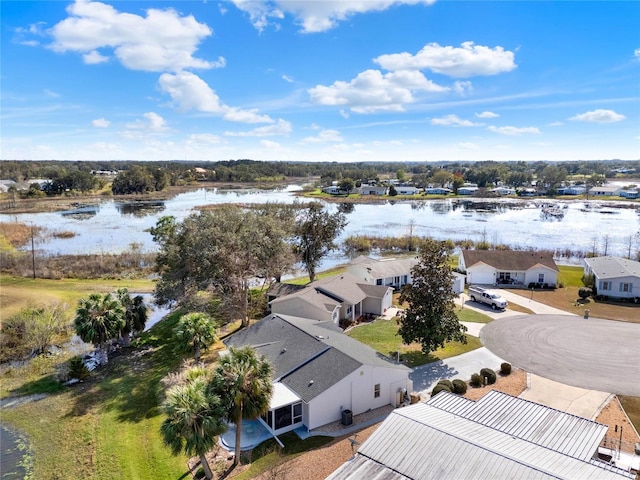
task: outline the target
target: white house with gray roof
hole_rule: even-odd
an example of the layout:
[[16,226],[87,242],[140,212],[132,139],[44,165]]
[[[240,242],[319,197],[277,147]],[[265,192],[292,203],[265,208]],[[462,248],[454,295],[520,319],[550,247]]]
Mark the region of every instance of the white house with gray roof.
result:
[[608,430],[607,426],[494,390],[475,402],[443,391],[427,402],[394,410],[380,426],[359,448],[357,454],[330,475],[327,480],[359,480],[382,479],[386,480],[509,479],[549,480],[554,479],[592,479],[613,480],[632,479],[635,475],[597,458],[598,445]]
[[334,323],[276,314],[272,314],[227,338],[224,342],[229,347],[251,346],[272,365],[274,392],[269,411],[261,420],[275,436],[300,427],[313,429],[341,419],[343,410],[350,410],[354,416],[389,404],[395,405],[397,393],[402,390],[411,391],[410,368],[394,362],[367,346],[345,335]]
[[638,299],[640,302],[640,262],[618,257],[609,256],[584,258],[584,274],[589,275],[594,274],[595,285],[597,294],[622,299]]
[[321,279],[309,284],[304,288],[271,300],[269,304],[271,312],[281,314],[313,319],[321,321],[331,321],[337,324],[342,320],[351,322],[356,320],[361,316],[372,315],[376,316],[381,314],[392,305],[392,299],[393,289],[389,286],[369,284],[347,272],[336,276]]

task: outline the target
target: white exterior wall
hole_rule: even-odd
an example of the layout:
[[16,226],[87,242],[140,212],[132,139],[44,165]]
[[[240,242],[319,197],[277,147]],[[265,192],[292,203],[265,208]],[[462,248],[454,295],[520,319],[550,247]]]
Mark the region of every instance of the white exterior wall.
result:
[[[341,408],[351,410],[354,416],[365,412],[370,409],[374,409],[393,403],[396,388],[405,388],[411,392],[412,386],[407,370],[368,366],[364,365],[359,368],[348,376],[315,398],[309,403],[307,425],[309,430],[341,419]],[[374,398],[374,385],[380,383],[380,394],[379,398]],[[305,411],[303,406],[303,419]]]
[[272,304],[272,312],[276,314],[281,314],[313,319],[321,321],[328,321],[332,320],[332,312],[323,311],[296,297]]
[[462,275],[458,276],[454,274],[454,279],[452,288],[454,292],[454,293],[459,294],[463,292],[464,288],[465,281],[465,277]]
[[[598,295],[606,295],[610,297],[623,298],[631,298],[640,297],[640,278],[631,276],[626,276],[624,277],[610,278],[602,280],[596,278],[596,290]],[[631,292],[624,292],[620,290],[621,283],[632,283]],[[603,281],[611,281],[611,290],[602,290],[601,286]]]
[[470,284],[478,284],[493,285],[496,280],[496,270],[495,268],[485,264],[480,263],[470,268],[467,269],[467,282]]
[[530,283],[539,283],[538,278],[539,274],[544,274],[544,281],[541,283],[546,283],[550,285],[557,285],[558,276],[558,272],[547,267],[540,265],[531,268],[525,272],[524,284],[526,287]]
[[392,289],[388,289],[385,295],[382,299],[369,297],[365,299],[362,303],[362,312],[367,313],[382,314],[388,308],[392,306]]

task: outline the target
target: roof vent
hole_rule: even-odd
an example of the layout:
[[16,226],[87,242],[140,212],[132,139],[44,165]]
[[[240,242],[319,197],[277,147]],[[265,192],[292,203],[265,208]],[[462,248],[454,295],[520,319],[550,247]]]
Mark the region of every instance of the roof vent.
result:
[[312,386],[314,384],[314,380],[310,380],[308,386]]
[[280,353],[282,354],[286,352],[287,351],[286,348],[283,348]]
[[322,339],[321,340],[325,338],[324,336],[320,335],[316,335],[317,340],[318,339]]

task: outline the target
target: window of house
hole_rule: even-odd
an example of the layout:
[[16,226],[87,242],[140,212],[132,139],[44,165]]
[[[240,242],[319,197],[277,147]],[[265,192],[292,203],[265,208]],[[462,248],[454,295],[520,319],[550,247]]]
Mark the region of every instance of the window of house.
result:
[[374,398],[376,398],[380,397],[380,384],[375,384],[374,387]]
[[609,281],[601,281],[600,284],[600,290],[603,291],[610,291],[611,289],[611,282]]
[[538,276],[538,283],[543,283],[544,281],[544,274],[540,273]]
[[406,284],[408,283],[408,276],[406,275],[404,276],[403,277],[403,283]]
[[630,283],[622,283],[621,281],[620,286],[620,291],[623,292],[631,292],[632,290],[632,284]]
[[383,283],[383,279],[377,279],[376,284],[378,285],[382,285]]
[[510,272],[499,272],[499,280],[504,281],[502,282],[510,280]]
[[395,284],[399,284],[400,282],[400,278],[401,277],[398,276],[394,277],[394,282]]
[[348,305],[350,306],[347,306],[346,313],[347,315],[351,314],[352,310],[352,305]]
[[302,421],[302,402],[297,402],[299,403],[293,404],[293,423],[298,423]]

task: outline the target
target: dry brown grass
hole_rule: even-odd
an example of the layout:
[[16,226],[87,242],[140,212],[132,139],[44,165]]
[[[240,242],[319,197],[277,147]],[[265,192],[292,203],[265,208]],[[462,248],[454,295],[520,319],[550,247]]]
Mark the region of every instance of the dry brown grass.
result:
[[0,222],[0,234],[5,237],[9,244],[16,248],[27,244],[30,240],[32,234],[37,236],[40,230],[38,227],[34,227],[32,232],[31,226],[21,223],[16,223]]
[[[609,429],[606,436],[601,445],[610,448],[620,445],[619,444],[621,433],[622,441],[621,450],[626,452],[633,453],[635,444],[640,442],[640,438],[630,422],[617,397],[614,397],[602,410],[596,419],[597,422],[608,425]],[[619,428],[623,430],[620,432]]]
[[[578,302],[578,287],[571,287],[559,288],[552,291],[536,291],[533,295],[533,300],[574,314],[583,315],[585,309],[590,309],[590,316],[600,318],[630,322],[636,323],[640,323],[640,305],[597,302],[591,300],[587,303],[583,304]],[[508,290],[513,293],[522,295],[523,290]]]

